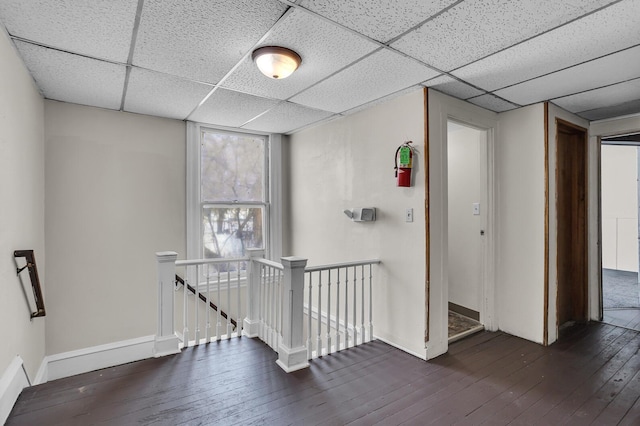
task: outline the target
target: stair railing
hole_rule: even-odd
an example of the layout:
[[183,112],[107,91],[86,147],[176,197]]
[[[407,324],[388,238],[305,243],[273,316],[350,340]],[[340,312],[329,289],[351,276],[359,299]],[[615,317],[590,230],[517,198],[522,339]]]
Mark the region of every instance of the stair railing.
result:
[[[179,352],[181,347],[236,336],[258,337],[278,353],[277,363],[287,372],[307,367],[309,359],[365,343],[373,339],[373,265],[379,264],[380,260],[371,260],[310,267],[306,267],[307,259],[286,256],[279,262],[264,259],[264,249],[248,249],[247,258],[223,259],[177,260],[177,252],[157,252],[158,268],[158,333],[156,337],[155,354],[161,356]],[[184,280],[182,309],[183,329],[181,337],[175,330],[175,305],[176,267],[193,267],[196,272],[185,276],[194,276],[198,285],[191,286],[198,297],[189,303],[188,291],[190,286],[188,280]],[[227,313],[226,335],[221,335],[222,308],[216,304],[216,335],[211,337],[210,312],[212,288],[211,277],[215,277],[214,289],[219,305],[224,298],[220,292],[226,281]],[[233,333],[231,314],[235,306],[236,318],[245,318],[242,322],[237,322]],[[205,327],[205,339],[200,339],[200,330]],[[200,315],[201,309],[207,311],[204,321]],[[236,292],[235,304],[231,300],[232,290]],[[211,265],[217,265],[215,273],[211,274]],[[228,266],[238,264],[234,271]],[[202,301],[204,308],[198,308]]]
[[[185,286],[192,294],[196,295],[196,289],[185,281],[183,278],[176,274],[175,278],[177,287],[180,285]],[[202,292],[198,292],[198,296],[201,301],[205,303],[209,302],[209,307],[213,310],[217,312],[219,307],[212,301],[207,298]],[[220,314],[222,318],[230,321],[235,331],[237,328],[237,321],[234,319],[229,317],[227,313],[224,310],[220,310]]]

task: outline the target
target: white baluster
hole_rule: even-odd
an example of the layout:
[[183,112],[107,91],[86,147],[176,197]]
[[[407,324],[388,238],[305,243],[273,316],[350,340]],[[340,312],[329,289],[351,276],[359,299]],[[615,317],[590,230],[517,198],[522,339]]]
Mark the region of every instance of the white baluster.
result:
[[[236,318],[236,334],[239,338],[242,334],[242,322],[240,321],[241,315],[241,272],[242,262],[239,261],[237,264],[237,274],[236,287],[237,295]],[[248,289],[248,284],[247,287]]]
[[227,339],[231,339],[232,327],[230,314],[231,302],[231,272],[230,270],[231,266],[230,262],[226,262],[227,272],[227,301],[226,305],[227,313],[227,319],[226,323],[227,323],[226,331]]
[[360,330],[361,334],[361,343],[365,343],[365,290],[365,282],[364,269],[364,265],[361,265],[361,326]]
[[188,348],[189,344],[189,339],[188,316],[188,286],[187,269],[185,266],[185,274],[183,290],[183,346]]
[[275,268],[272,268],[272,289],[273,293],[272,304],[272,336],[273,348],[277,349],[278,345],[277,330],[277,306],[278,302],[277,281],[276,277],[278,272]]
[[195,309],[194,307],[195,323],[195,346],[199,345],[200,342],[199,311],[199,265],[196,265],[195,268],[196,272],[195,276],[196,280],[194,287],[195,291],[194,299]]
[[219,341],[221,340],[221,331],[222,327],[221,320],[221,311],[220,302],[221,298],[220,291],[221,286],[220,273],[220,266],[219,263],[216,267],[216,275],[217,291],[217,295],[216,326],[216,340]]
[[266,308],[267,307],[268,283],[267,277],[268,271],[267,267],[263,265],[261,273],[262,274],[261,291],[261,340],[266,341],[267,313]]
[[331,353],[331,270],[326,271],[328,275],[327,296],[327,320],[326,325],[327,329],[326,336],[326,349],[327,347],[326,353],[329,354]]
[[308,293],[308,324],[307,341],[307,345],[308,359],[312,359],[312,345],[311,341],[312,327],[312,291],[313,287],[312,283],[312,279],[313,273],[308,273],[309,280]]
[[321,311],[322,305],[322,271],[318,271],[318,300],[317,317],[318,315],[317,322],[317,338],[316,347],[317,345],[316,354],[320,358],[323,354],[323,350],[321,334],[322,330],[322,309]]
[[269,308],[270,296],[269,276],[271,272],[269,266],[264,268],[265,273],[264,277],[265,281],[264,308],[264,325],[265,325],[263,337],[264,341],[269,344],[270,329],[270,325],[269,318],[270,312]]
[[357,346],[358,339],[357,320],[357,268],[355,265],[353,268],[353,346]]
[[373,341],[373,329],[372,312],[373,308],[372,303],[372,264],[369,264],[369,341]]
[[344,347],[346,350],[349,346],[350,340],[349,332],[348,313],[348,305],[349,307],[348,298],[348,285],[349,281],[348,270],[348,266],[345,269],[345,316],[344,320],[345,326]]
[[277,276],[278,274],[277,283],[277,299],[276,297],[277,305],[277,338],[276,347],[279,347],[281,342],[282,337],[282,296],[283,298],[282,291],[282,271],[278,269]]
[[341,341],[340,336],[340,268],[337,268],[336,273],[337,271],[336,293],[337,297],[336,304],[336,350],[340,352],[340,345]]
[[206,337],[205,338],[207,343],[209,343],[211,334],[210,333],[211,329],[210,318],[211,315],[210,310],[210,280],[209,276],[210,270],[210,264],[206,264],[206,299],[205,303],[206,321],[206,328],[205,333]]
[[260,307],[259,312],[260,324],[259,333],[260,339],[264,341],[264,311],[265,287],[264,289],[265,283],[264,275],[265,273],[265,267],[261,263],[260,268],[260,294],[259,298],[260,302],[259,305]]

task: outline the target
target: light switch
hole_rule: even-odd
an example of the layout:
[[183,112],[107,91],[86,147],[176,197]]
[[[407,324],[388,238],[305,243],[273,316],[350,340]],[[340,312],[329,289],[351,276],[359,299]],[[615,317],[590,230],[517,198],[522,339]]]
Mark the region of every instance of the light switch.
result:
[[480,203],[473,203],[473,215],[480,215]]
[[413,208],[408,208],[406,209],[405,220],[407,222],[413,222]]

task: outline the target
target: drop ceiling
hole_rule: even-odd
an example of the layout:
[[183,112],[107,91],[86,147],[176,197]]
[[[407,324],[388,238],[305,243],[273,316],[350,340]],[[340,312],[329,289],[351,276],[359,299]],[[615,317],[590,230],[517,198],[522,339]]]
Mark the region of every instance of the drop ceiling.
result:
[[[425,86],[494,111],[501,112],[544,101],[552,102],[590,121],[640,113],[640,0],[395,0],[292,0],[0,0],[0,21],[46,99],[263,132],[291,133],[308,126],[348,114],[385,99]],[[286,80],[272,80],[262,75],[251,61],[251,51],[264,45],[278,45],[296,50],[302,58],[302,66]]]

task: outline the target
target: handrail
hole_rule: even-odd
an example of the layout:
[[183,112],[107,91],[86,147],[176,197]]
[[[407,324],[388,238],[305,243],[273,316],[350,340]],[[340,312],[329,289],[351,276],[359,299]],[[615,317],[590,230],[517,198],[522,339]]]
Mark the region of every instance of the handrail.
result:
[[14,253],[14,258],[20,258],[24,257],[26,261],[26,265],[22,268],[18,267],[16,269],[18,277],[24,269],[28,269],[36,307],[36,310],[30,314],[31,319],[44,316],[46,315],[43,297],[34,253],[34,250],[16,250]]
[[190,266],[204,264],[228,263],[245,261],[249,261],[249,257],[241,257],[239,258],[223,258],[201,259],[180,260],[176,260],[175,265],[178,266]]
[[266,259],[262,258],[254,258],[253,261],[280,270],[284,270],[284,266],[280,263]]
[[[187,288],[192,294],[196,295],[196,289],[192,286],[184,281],[185,280],[176,274],[175,277],[176,281],[176,285],[181,284]],[[224,319],[229,319],[234,328],[235,330],[237,327],[237,322],[233,318],[229,318],[226,312],[220,309],[220,314]],[[198,292],[198,296],[200,300],[206,303],[208,299],[202,293]],[[210,307],[217,312],[218,309],[217,305],[210,301],[209,302]]]
[[382,260],[376,259],[366,260],[361,261],[347,262],[331,264],[314,266],[305,268],[305,272],[314,272],[340,268],[358,266],[374,264],[380,264]]

